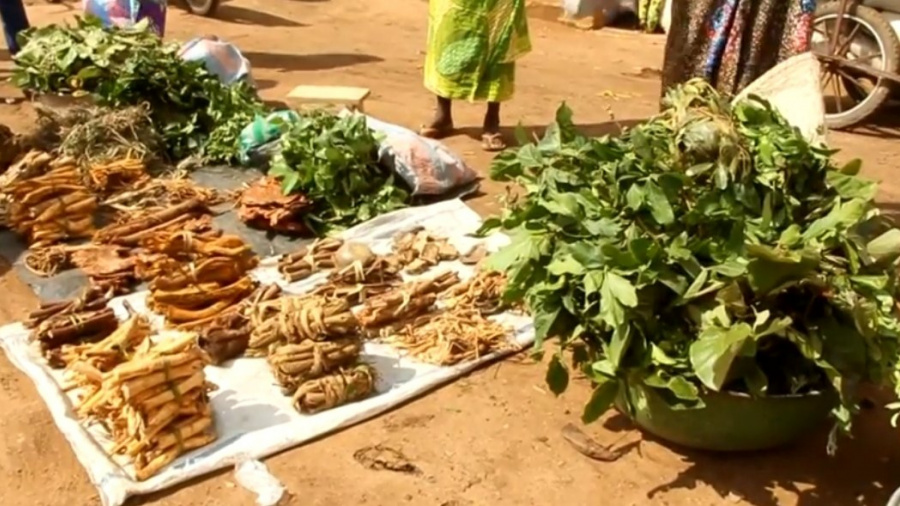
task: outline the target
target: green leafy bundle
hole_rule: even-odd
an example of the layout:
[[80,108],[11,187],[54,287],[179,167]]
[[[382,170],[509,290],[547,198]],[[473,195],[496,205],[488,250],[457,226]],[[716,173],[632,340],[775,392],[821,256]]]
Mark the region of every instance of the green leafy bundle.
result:
[[395,184],[393,175],[378,164],[378,139],[367,126],[365,116],[355,114],[339,116],[320,111],[315,111],[301,116],[297,121],[284,124],[280,151],[272,160],[269,175],[280,179],[284,194],[296,192],[304,193],[314,206],[305,216],[305,223],[315,234],[324,234],[360,223],[387,212],[405,207],[409,199],[409,192]]
[[[616,138],[587,139],[575,131],[570,112],[564,105],[540,142],[502,153],[492,166],[492,178],[521,183],[526,195],[510,203],[502,217],[486,221],[484,231],[501,228],[509,232],[513,242],[491,259],[493,266],[508,273],[507,299],[525,301],[534,318],[539,350],[546,336],[560,336],[564,347],[573,348],[573,366],[584,371],[597,385],[582,418],[589,423],[611,407],[624,384],[640,384],[656,389],[675,408],[701,407],[704,392],[723,391],[762,397],[834,391],[841,401],[834,411],[839,427],[847,429],[856,406],[852,386],[868,381],[897,388],[898,326],[895,310],[900,233],[881,218],[873,202],[877,185],[857,177],[858,160],[838,170],[830,163],[831,151],[812,146],[769,105],[757,97],[732,106],[703,81],[693,81],[668,93],[666,111]],[[552,358],[546,379],[557,394],[568,386],[568,366],[560,354]]]
[[199,62],[187,62],[180,57],[178,44],[165,44],[149,27],[147,19],[130,28],[106,28],[95,18],[78,18],[74,26],[51,25],[31,28],[21,35],[24,45],[15,58],[14,82],[19,87],[37,92],[70,94],[76,96],[90,94],[98,105],[114,107],[148,104],[154,125],[166,141],[168,155],[175,161],[198,153],[212,161],[229,162],[237,157],[240,130],[265,108],[252,87],[245,83],[225,85]]

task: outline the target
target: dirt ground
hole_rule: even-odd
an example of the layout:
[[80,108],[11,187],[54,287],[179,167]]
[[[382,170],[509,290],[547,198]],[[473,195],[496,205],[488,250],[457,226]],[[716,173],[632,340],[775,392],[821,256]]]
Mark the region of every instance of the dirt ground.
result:
[[[304,506],[353,504],[434,506],[583,504],[700,506],[720,504],[826,506],[883,505],[900,482],[900,438],[882,408],[867,409],[859,419],[855,440],[844,439],[835,458],[825,456],[825,433],[814,434],[796,447],[764,454],[719,456],[674,449],[642,436],[616,415],[585,429],[598,443],[623,445],[629,449],[616,463],[597,463],[582,457],[560,437],[562,426],[577,421],[589,387],[578,381],[558,400],[544,387],[544,368],[521,358],[496,364],[374,420],[266,460],[270,470]],[[427,15],[426,1],[366,0],[226,0],[216,20],[191,17],[177,6],[171,7],[167,38],[182,40],[210,33],[236,43],[251,60],[255,76],[266,99],[279,100],[297,84],[335,84],[371,87],[368,113],[415,128],[430,117],[432,100],[420,85]],[[517,97],[503,111],[505,123],[539,127],[547,124],[560,101],[568,101],[581,125],[592,133],[614,132],[619,124],[647,117],[656,109],[663,38],[613,30],[585,33],[556,25],[554,9],[536,5],[531,9],[534,50],[520,65]],[[98,496],[28,380],[2,356],[0,368],[0,505],[19,506],[99,504]],[[863,157],[867,175],[885,181],[880,198],[889,211],[900,201],[900,185],[891,176],[900,158],[896,129],[882,126],[830,137],[843,158]],[[251,494],[236,486],[229,471],[133,503],[178,506],[254,504]],[[477,135],[482,109],[461,103],[455,118],[464,133],[448,142],[485,175],[490,159],[478,150]],[[421,472],[410,474],[368,470],[354,460],[354,451],[377,443],[402,451]],[[27,287],[0,265],[0,325],[21,318],[36,302]],[[80,2],[54,5],[31,1],[28,10],[33,25],[57,22],[78,14]],[[34,117],[27,105],[0,105],[0,122],[26,129]],[[485,181],[483,194],[470,203],[483,214],[496,210],[497,185]],[[0,64],[0,77],[11,68],[7,57]],[[16,90],[0,88],[0,96],[12,96]]]

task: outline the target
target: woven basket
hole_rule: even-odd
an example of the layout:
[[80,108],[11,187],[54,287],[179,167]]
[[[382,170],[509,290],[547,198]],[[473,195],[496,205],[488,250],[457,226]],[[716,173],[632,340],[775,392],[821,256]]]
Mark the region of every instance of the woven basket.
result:
[[734,100],[738,101],[750,95],[757,95],[769,101],[785,118],[790,124],[798,128],[809,141],[815,144],[820,144],[826,142],[826,134],[824,100],[821,89],[819,62],[812,53],[804,53],[788,59],[771,69],[741,92]]

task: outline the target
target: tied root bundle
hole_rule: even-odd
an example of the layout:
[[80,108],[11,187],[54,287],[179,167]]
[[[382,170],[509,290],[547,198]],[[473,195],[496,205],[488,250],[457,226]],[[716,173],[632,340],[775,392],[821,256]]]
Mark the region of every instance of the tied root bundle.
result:
[[430,310],[436,302],[438,295],[459,282],[459,275],[455,272],[449,271],[431,278],[407,283],[391,291],[367,300],[357,315],[360,324],[367,329],[374,329],[417,316]]
[[357,333],[358,324],[347,301],[325,299],[314,295],[305,296],[286,296],[255,306],[252,311],[251,322],[252,329],[249,346],[251,355],[264,356],[273,348],[285,344],[301,342],[305,340],[320,341]]
[[31,329],[30,340],[39,342],[42,353],[52,367],[61,367],[65,364],[61,357],[62,349],[65,345],[98,341],[106,337],[117,328],[118,322],[112,309],[106,307],[108,300],[107,296],[98,290],[87,289],[80,296],[71,300],[42,304],[39,309],[29,314],[24,326]]
[[90,237],[94,232],[94,213],[98,207],[97,200],[85,184],[81,173],[71,157],[54,158],[45,152],[31,151],[14,167],[10,169],[12,182],[0,188],[8,204],[6,223],[18,234],[24,237],[32,249],[38,249],[62,242]]
[[149,252],[156,255],[142,271],[152,274],[149,290],[148,306],[156,312],[163,315],[169,323],[186,328],[197,328],[211,323],[219,316],[235,307],[255,290],[256,284],[248,274],[259,261],[251,249],[241,238],[215,231],[199,234],[190,232],[162,233],[151,236],[142,242],[142,246]]
[[334,268],[335,264],[334,253],[343,245],[343,241],[339,239],[320,239],[294,253],[283,255],[278,261],[278,271],[290,282],[296,282],[307,278],[313,274],[322,270]]
[[301,297],[287,296],[257,305],[253,312],[249,355],[265,355],[275,378],[286,395],[294,394],[294,407],[302,413],[313,413],[365,398],[375,391],[374,370],[359,361],[362,345],[358,324],[348,302],[311,295]]
[[[213,442],[216,438],[208,392],[213,386],[206,382],[203,368],[208,362],[208,357],[198,346],[196,333],[170,331],[154,338],[146,338],[139,343],[134,354],[105,372],[99,371],[90,363],[77,360],[69,365],[72,380],[82,388],[81,400],[75,408],[79,418],[99,423],[109,431],[113,444],[109,451],[110,455],[122,455],[133,461],[135,478],[142,481],[152,477],[182,454]],[[130,333],[133,323],[129,321],[123,324],[123,333]]]

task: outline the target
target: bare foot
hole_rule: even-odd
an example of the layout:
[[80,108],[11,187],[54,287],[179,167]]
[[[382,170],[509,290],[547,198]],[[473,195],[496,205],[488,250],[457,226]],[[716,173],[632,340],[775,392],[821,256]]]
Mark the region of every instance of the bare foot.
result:
[[420,127],[419,135],[424,137],[434,139],[442,139],[452,134],[454,127],[452,122],[442,121],[434,121],[429,125]]
[[505,150],[507,146],[501,133],[497,132],[491,132],[485,131],[482,135],[482,147],[485,151],[494,152]]

